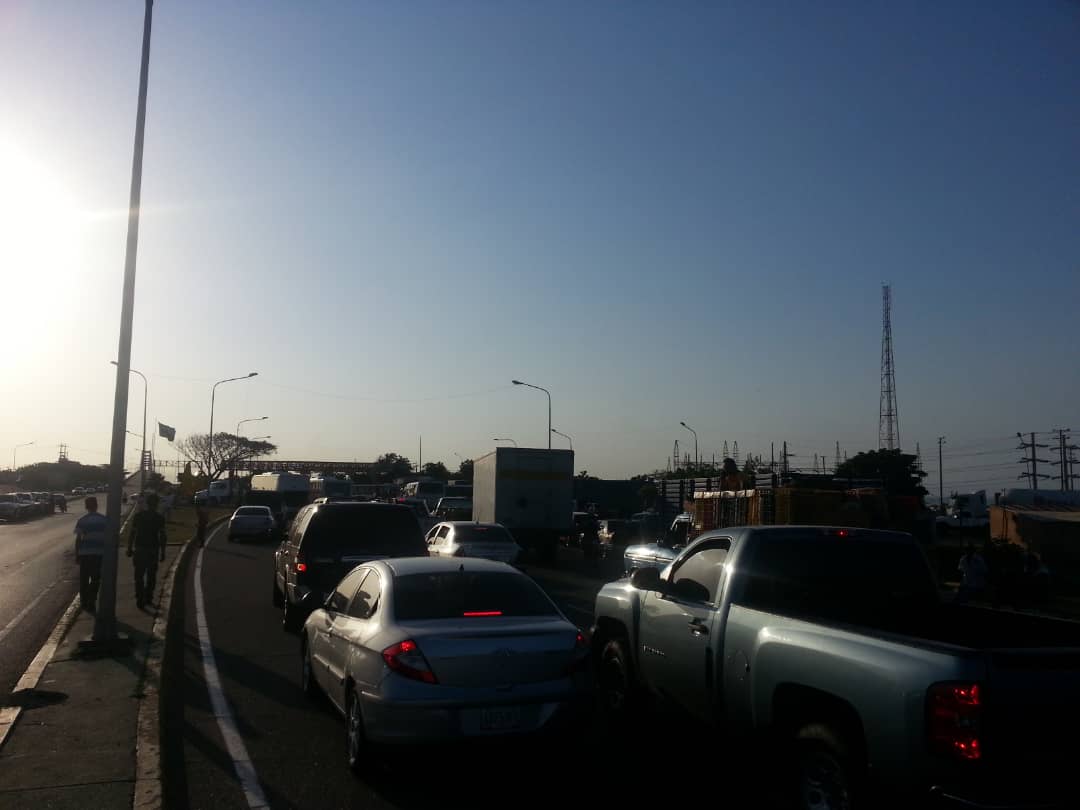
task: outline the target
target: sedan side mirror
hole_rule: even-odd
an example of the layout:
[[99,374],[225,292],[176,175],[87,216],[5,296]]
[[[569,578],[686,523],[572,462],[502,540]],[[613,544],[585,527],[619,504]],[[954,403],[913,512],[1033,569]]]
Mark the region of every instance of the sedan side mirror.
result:
[[658,591],[662,590],[662,582],[659,569],[651,567],[635,569],[631,575],[630,581],[632,586],[640,590]]

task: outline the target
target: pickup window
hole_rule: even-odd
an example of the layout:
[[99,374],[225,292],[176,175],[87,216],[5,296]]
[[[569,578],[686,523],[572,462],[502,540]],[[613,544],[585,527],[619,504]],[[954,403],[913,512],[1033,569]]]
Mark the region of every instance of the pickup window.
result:
[[690,595],[696,592],[700,595],[699,601],[712,603],[716,601],[720,592],[725,563],[729,548],[712,546],[701,549],[685,560],[672,574],[672,588],[676,593]]
[[840,537],[807,532],[767,536],[758,542],[750,563],[745,591],[740,601],[748,607],[770,612],[797,615],[855,624],[873,624],[887,617],[926,612],[939,604],[929,567],[915,543],[861,538],[857,535]]

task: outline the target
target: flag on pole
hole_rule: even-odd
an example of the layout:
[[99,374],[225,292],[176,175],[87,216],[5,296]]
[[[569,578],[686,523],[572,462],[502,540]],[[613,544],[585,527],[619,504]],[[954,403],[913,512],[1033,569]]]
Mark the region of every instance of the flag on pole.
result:
[[162,423],[158,422],[159,435],[172,443],[174,440],[176,431],[174,427],[171,427]]

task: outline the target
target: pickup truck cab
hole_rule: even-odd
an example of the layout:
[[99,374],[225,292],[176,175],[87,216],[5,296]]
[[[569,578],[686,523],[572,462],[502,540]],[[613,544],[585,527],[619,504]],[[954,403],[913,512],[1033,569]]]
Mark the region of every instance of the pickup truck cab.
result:
[[662,570],[642,567],[629,578],[605,585],[597,595],[592,643],[598,659],[602,705],[613,720],[630,717],[644,696],[723,730],[732,741],[763,744],[779,754],[788,800],[796,807],[878,808],[877,795],[906,796],[909,808],[926,806],[932,796],[967,807],[1052,806],[1066,792],[1078,746],[1075,730],[1080,720],[1080,624],[941,602],[931,572],[918,544],[909,534],[844,528],[772,526],[710,531],[693,542]]

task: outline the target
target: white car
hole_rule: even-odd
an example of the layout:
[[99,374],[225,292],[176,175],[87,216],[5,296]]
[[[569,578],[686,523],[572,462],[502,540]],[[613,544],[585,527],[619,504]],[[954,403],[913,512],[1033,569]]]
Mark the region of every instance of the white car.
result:
[[228,541],[232,542],[241,537],[248,537],[263,540],[270,538],[275,527],[275,521],[268,506],[240,506],[230,518],[227,533]]
[[589,694],[589,654],[586,638],[531,578],[507,565],[490,561],[408,557],[373,561],[354,567],[304,623],[301,648],[301,687],[310,697],[322,691],[346,719],[346,750],[348,766],[359,771],[371,765],[371,745],[425,743],[538,731],[578,720]]
[[462,521],[450,521],[437,524],[426,535],[429,557],[479,557],[512,564],[516,562],[521,550],[508,530],[499,523],[482,523]]

